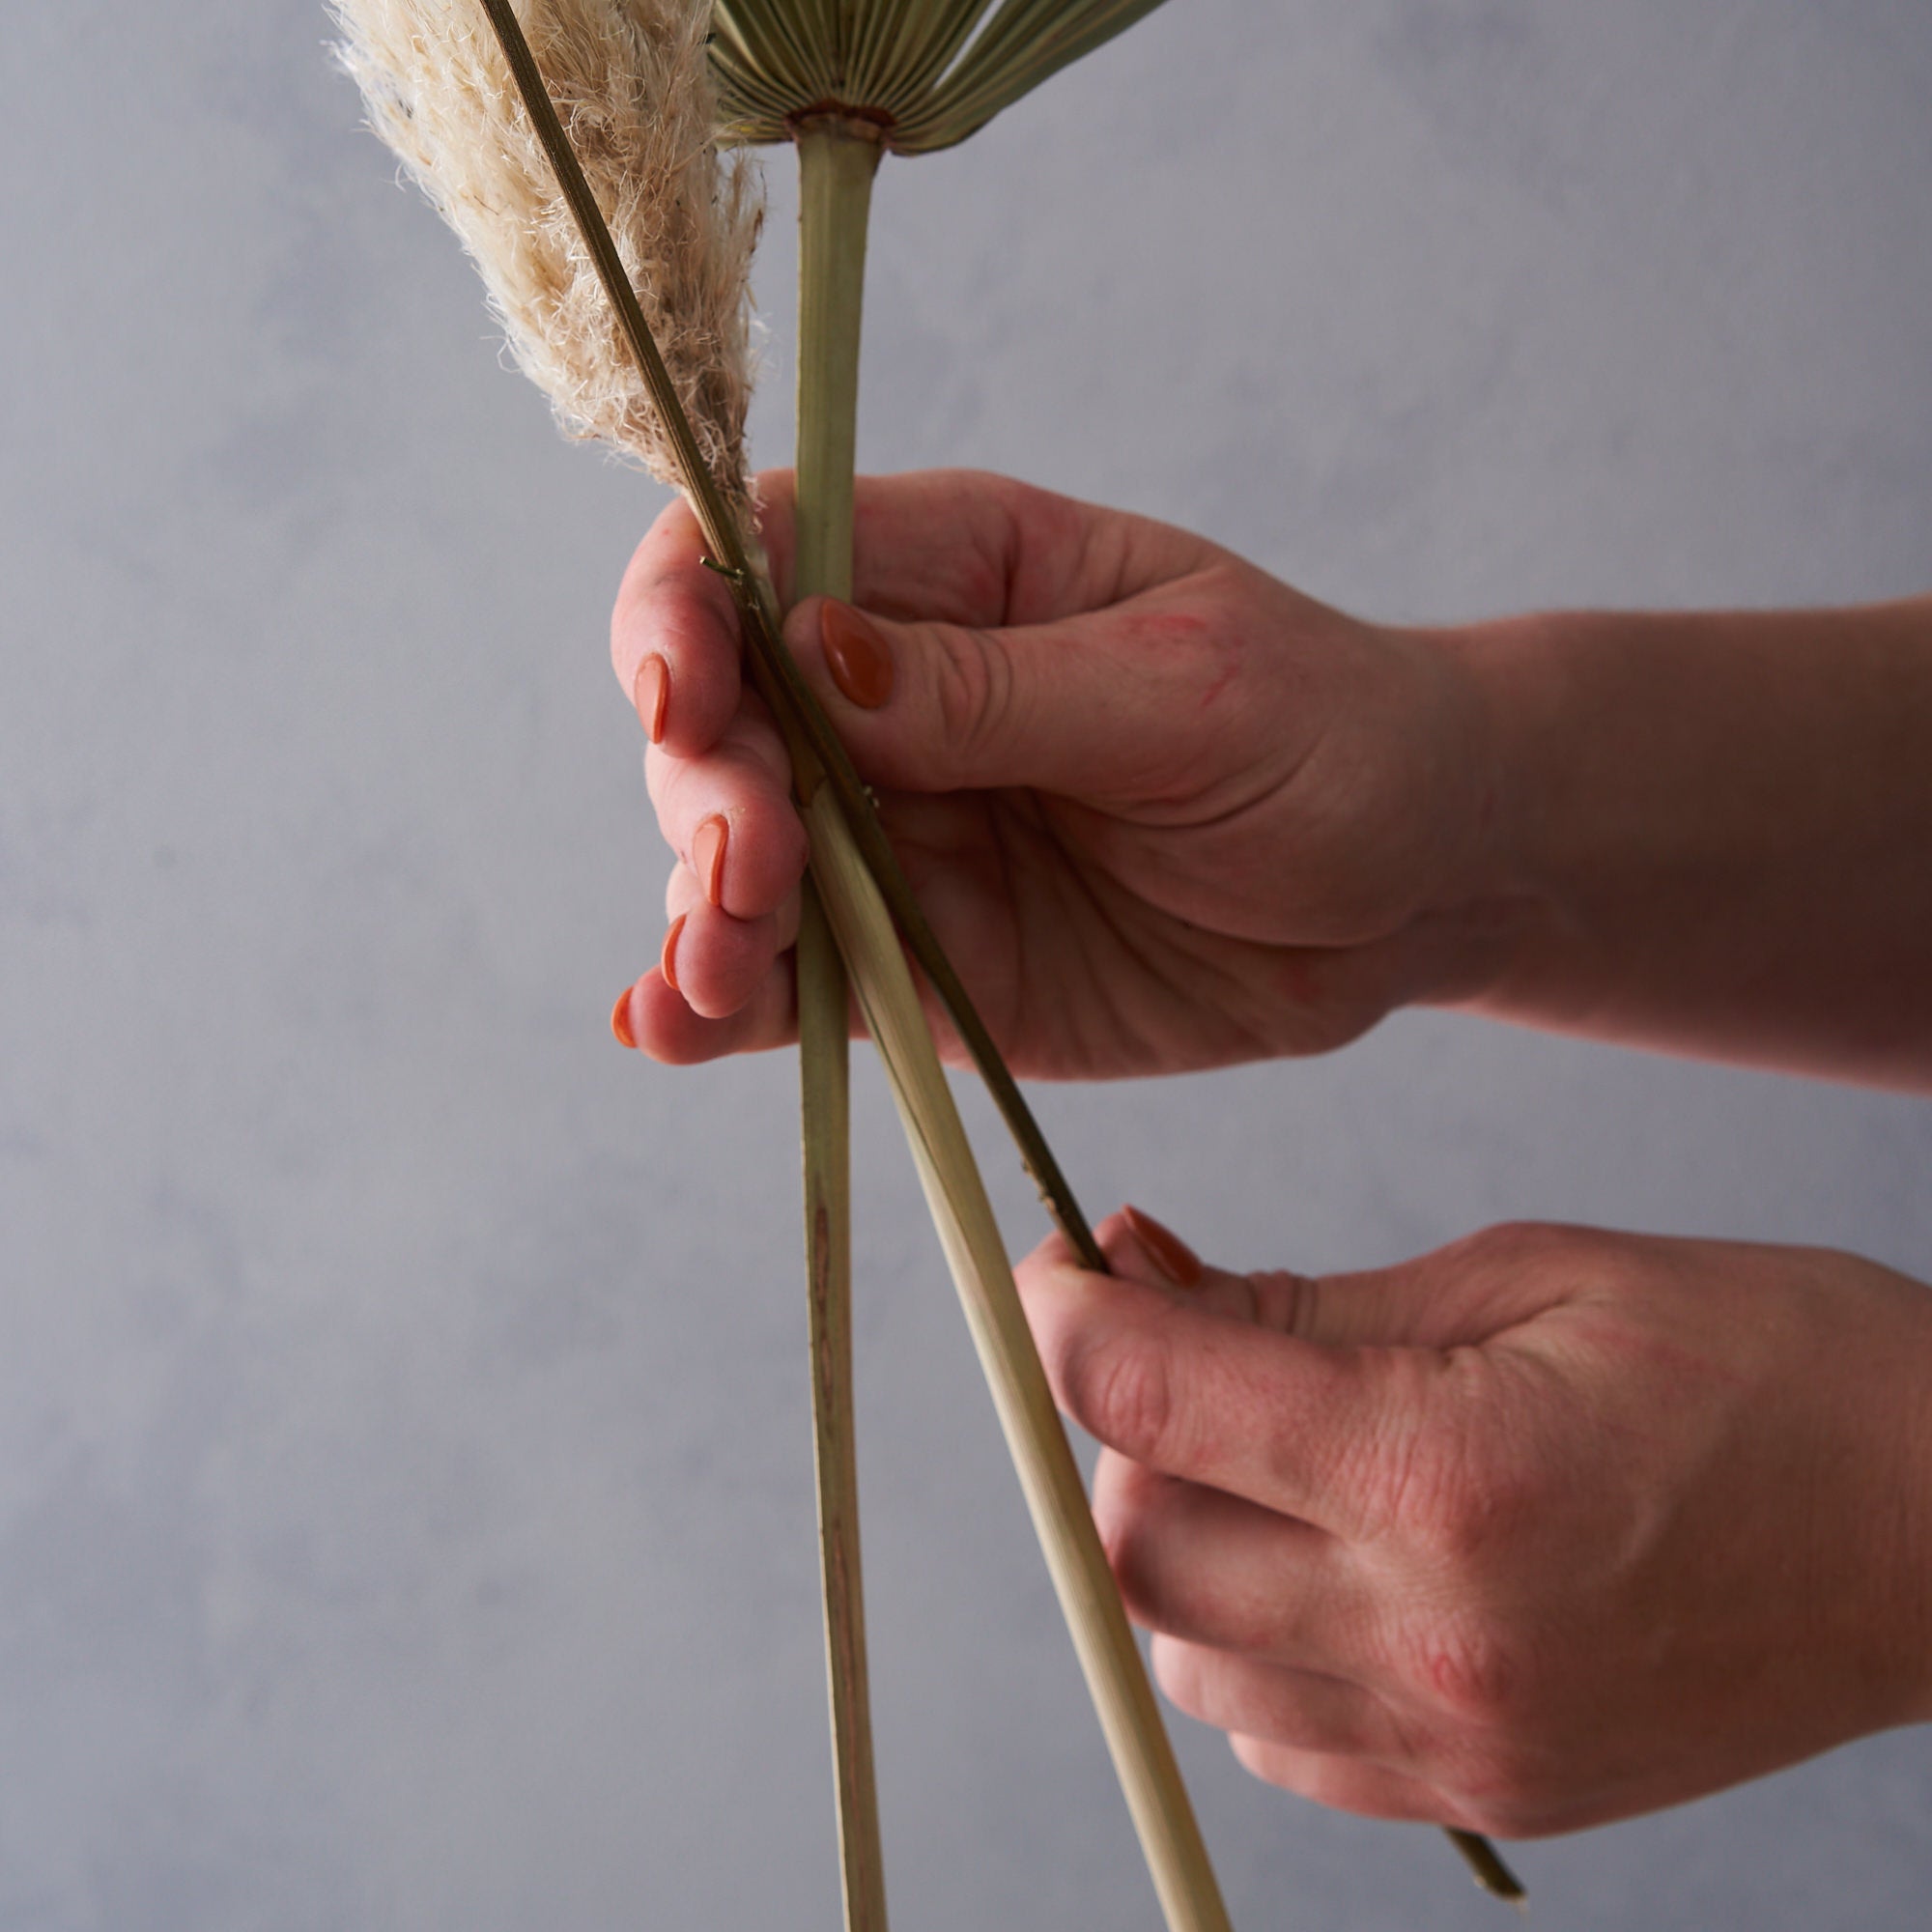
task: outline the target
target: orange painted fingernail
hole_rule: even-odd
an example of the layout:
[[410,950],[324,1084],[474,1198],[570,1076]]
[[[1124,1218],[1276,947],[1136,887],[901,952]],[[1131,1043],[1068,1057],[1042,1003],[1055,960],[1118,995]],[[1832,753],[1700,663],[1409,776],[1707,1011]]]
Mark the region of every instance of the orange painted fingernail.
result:
[[723,875],[728,841],[728,825],[723,814],[714,814],[701,822],[694,836],[692,851],[693,869],[699,880],[708,901],[719,908],[723,906]]
[[1199,1256],[1179,1236],[1151,1216],[1132,1206],[1126,1206],[1122,1211],[1125,1219],[1140,1244],[1158,1267],[1181,1287],[1193,1287],[1202,1277],[1206,1267]]
[[667,933],[661,955],[660,971],[667,984],[674,991],[681,991],[675,974],[675,953],[678,941],[685,926],[688,915],[680,914],[671,923]]
[[871,623],[849,606],[829,598],[821,607],[820,633],[827,666],[838,688],[850,701],[864,709],[879,709],[889,700],[894,683],[893,660],[885,641]]
[[635,677],[633,689],[634,702],[651,744],[659,744],[663,740],[669,685],[668,664],[661,654],[651,654],[642,661]]
[[634,987],[627,987],[617,1000],[611,1016],[611,1029],[617,1041],[627,1049],[636,1050],[638,1044],[631,1019],[631,1009]]

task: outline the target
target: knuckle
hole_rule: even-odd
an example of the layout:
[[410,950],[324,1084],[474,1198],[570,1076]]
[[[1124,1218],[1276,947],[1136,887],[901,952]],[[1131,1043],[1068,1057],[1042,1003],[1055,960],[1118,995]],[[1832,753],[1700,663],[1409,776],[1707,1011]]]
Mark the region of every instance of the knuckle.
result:
[[1467,1270],[1509,1280],[1554,1278],[1582,1285],[1619,1282],[1636,1263],[1638,1243],[1631,1236],[1605,1230],[1539,1221],[1517,1221],[1499,1224],[1471,1235],[1449,1251]]
[[1463,1588],[1494,1570],[1541,1510],[1546,1480],[1534,1456],[1512,1452],[1513,1439],[1521,1434],[1498,1414],[1491,1378],[1478,1350],[1452,1350],[1437,1357],[1419,1353],[1407,1366],[1408,1373],[1431,1385],[1409,1390],[1410,1400],[1392,1405],[1392,1413],[1429,1414],[1428,1426],[1383,1435],[1374,1446],[1371,1482],[1383,1529]]
[[1510,1546],[1532,1507],[1529,1479],[1509,1470],[1486,1469],[1479,1478],[1472,1469],[1467,1455],[1434,1446],[1414,1457],[1406,1490],[1398,1506],[1404,1530],[1450,1575],[1466,1578],[1490,1570],[1497,1553]]
[[1525,1220],[1496,1224],[1466,1236],[1447,1251],[1469,1269],[1515,1276],[1543,1270],[1575,1244],[1576,1232],[1551,1224]]
[[1440,1614],[1424,1621],[1412,1635],[1410,1663],[1413,1675],[1430,1702],[1463,1729],[1491,1734],[1520,1710],[1523,1672],[1516,1652],[1493,1623],[1480,1616]]
[[1406,1687],[1390,1711],[1405,1759],[1454,1802],[1461,1822],[1469,1829],[1506,1837],[1527,1836],[1559,1828],[1564,1765],[1575,1761],[1553,1724],[1552,1684],[1548,1670],[1526,1634],[1479,1614],[1437,1614],[1406,1622],[1395,1651],[1383,1653],[1384,1661]]
[[1322,1297],[1321,1282],[1283,1270],[1266,1270],[1232,1277],[1225,1293],[1230,1309],[1260,1326],[1304,1340],[1321,1339]]
[[967,771],[980,763],[985,753],[1000,740],[1010,715],[1013,694],[1011,667],[1005,649],[985,631],[961,627],[940,632],[941,648],[934,654],[936,707],[948,761]]
[[1122,1328],[1087,1342],[1071,1351],[1065,1370],[1065,1383],[1072,1413],[1092,1434],[1137,1463],[1158,1463],[1171,1438],[1177,1421],[1170,1350],[1158,1337],[1132,1328]]

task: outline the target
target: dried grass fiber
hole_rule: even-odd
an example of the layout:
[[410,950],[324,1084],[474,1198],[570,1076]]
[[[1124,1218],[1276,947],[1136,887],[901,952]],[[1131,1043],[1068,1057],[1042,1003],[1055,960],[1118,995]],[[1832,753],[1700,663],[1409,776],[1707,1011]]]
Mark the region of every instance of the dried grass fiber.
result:
[[[717,149],[715,91],[706,51],[711,0],[518,0],[517,12],[714,476],[745,526],[750,525],[743,427],[752,385],[749,271],[763,212],[755,164]],[[669,447],[483,13],[466,0],[331,0],[345,38],[339,58],[359,86],[371,124],[432,200],[477,265],[520,367],[547,393],[567,435],[603,440],[639,460],[664,483],[679,483]]]

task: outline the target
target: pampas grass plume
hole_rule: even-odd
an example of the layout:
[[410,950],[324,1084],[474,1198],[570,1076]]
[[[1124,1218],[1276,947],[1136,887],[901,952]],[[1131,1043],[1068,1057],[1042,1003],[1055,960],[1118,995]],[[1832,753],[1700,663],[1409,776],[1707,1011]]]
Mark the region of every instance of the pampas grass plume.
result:
[[[752,384],[749,270],[763,213],[755,167],[741,157],[722,158],[715,141],[716,102],[706,47],[711,0],[518,0],[518,14],[694,428],[710,471],[744,524],[749,506],[744,432]],[[437,207],[478,267],[519,365],[546,392],[566,434],[602,440],[641,461],[660,481],[680,485],[671,451],[485,16],[469,0],[331,0],[345,38],[339,57],[359,87],[371,124]]]

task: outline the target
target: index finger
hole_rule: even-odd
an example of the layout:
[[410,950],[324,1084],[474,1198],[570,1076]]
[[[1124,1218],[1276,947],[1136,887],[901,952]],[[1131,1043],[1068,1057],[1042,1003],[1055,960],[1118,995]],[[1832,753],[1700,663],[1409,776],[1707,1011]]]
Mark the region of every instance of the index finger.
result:
[[856,480],[853,602],[883,616],[903,621],[930,620],[982,629],[1038,625],[1105,609],[1195,570],[1217,551],[1202,538],[1145,518],[1102,508],[992,473],[952,469]]
[[611,659],[616,677],[638,711],[647,737],[674,756],[692,757],[710,750],[735,714],[740,700],[741,620],[728,583],[704,564],[707,548],[694,513],[680,497],[662,512],[638,547],[624,574],[613,608],[611,626]]

